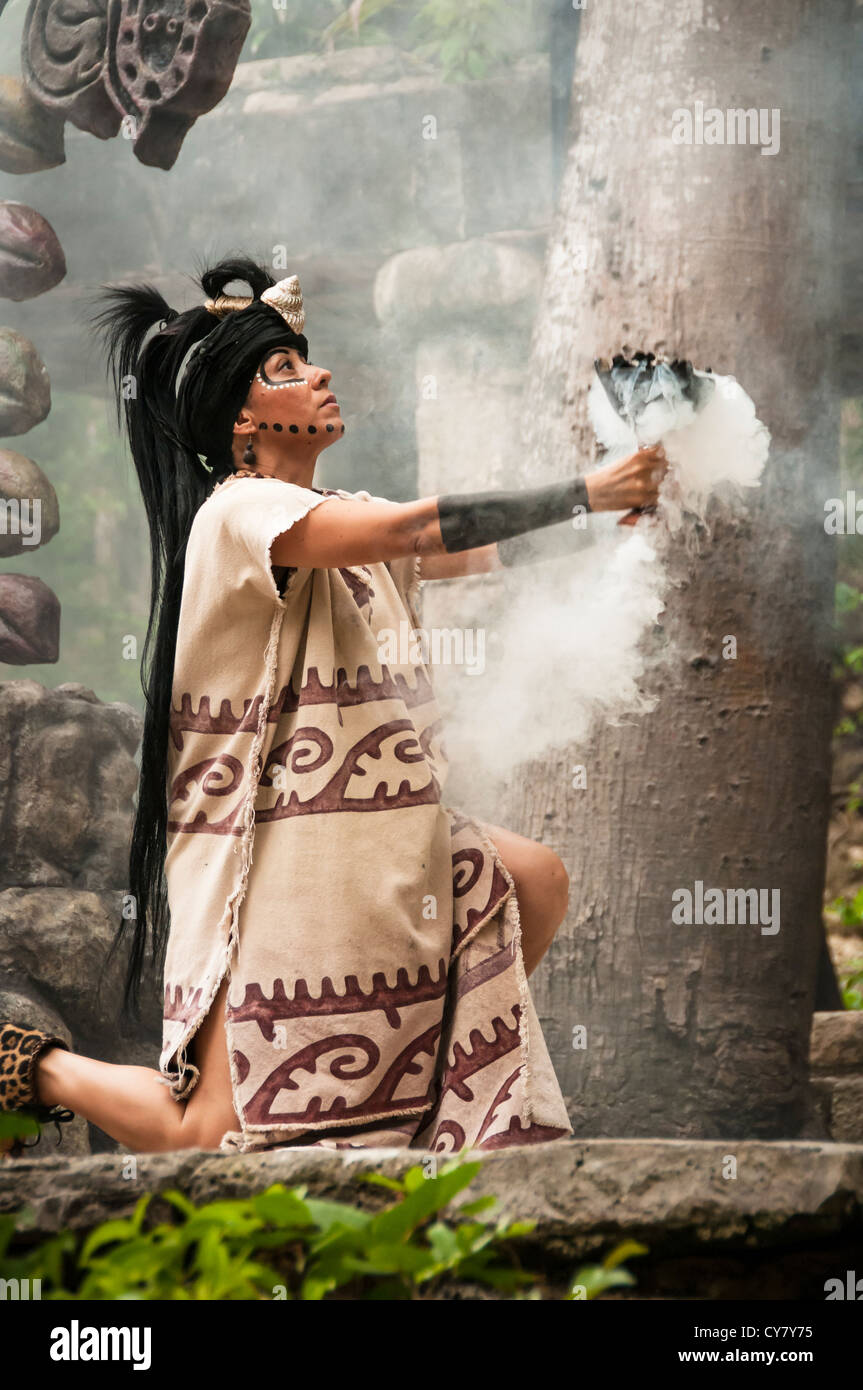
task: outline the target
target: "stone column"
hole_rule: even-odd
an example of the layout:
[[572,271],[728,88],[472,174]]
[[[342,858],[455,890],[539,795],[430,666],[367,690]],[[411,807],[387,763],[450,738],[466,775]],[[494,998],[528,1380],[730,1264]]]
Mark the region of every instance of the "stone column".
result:
[[[410,250],[394,256],[381,267],[375,285],[375,307],[379,320],[413,360],[418,466],[417,497],[509,487],[518,467],[532,323],[541,284],[545,234],[530,232],[479,237],[454,244]],[[421,593],[421,616],[424,629],[482,629],[485,635],[486,667],[484,674],[469,675],[464,665],[437,663],[431,670],[447,731],[447,749],[451,763],[445,800],[494,821],[493,792],[458,729],[457,710],[477,681],[494,679],[495,613],[503,599],[502,579],[497,573],[425,583]]]

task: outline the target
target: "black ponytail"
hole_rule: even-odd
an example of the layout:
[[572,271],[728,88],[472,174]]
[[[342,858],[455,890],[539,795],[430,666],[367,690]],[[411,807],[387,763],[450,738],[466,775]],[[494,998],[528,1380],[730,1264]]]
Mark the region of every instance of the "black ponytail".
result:
[[[207,467],[202,462],[196,448],[203,440],[188,437],[179,418],[175,388],[180,371],[194,346],[209,335],[215,344],[226,339],[226,326],[201,304],[181,314],[169,306],[155,286],[141,284],[103,287],[93,301],[102,307],[88,320],[102,340],[115,393],[118,428],[125,426],[147,516],[151,557],[150,610],[141,666],[145,708],[139,782],[129,858],[129,893],[135,916],[121,919],[105,968],[128,933],[132,933],[122,1011],[140,1019],[140,993],[149,936],[153,971],[162,970],[170,923],[164,870],[168,816],[168,749],[174,665],[187,542],[195,515],[214,485],[233,471],[232,438],[225,414],[214,445],[207,440]],[[226,259],[201,273],[198,283],[205,294],[214,299],[233,281],[246,281],[256,300],[274,281],[268,270],[241,256]],[[241,312],[249,327],[263,318],[270,336],[284,334],[286,325],[265,305],[256,305],[257,318],[248,309]],[[203,397],[204,412],[212,423],[214,390],[204,371],[196,372],[190,384]],[[251,373],[244,378],[242,368],[238,376],[240,405],[245,398]],[[254,345],[254,332],[245,339]]]

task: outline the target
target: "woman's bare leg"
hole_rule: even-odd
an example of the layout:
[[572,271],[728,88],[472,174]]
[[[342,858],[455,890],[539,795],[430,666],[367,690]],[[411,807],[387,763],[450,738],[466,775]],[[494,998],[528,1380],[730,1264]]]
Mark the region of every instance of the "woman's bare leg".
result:
[[41,1104],[62,1105],[91,1122],[132,1152],[154,1152],[196,1147],[217,1149],[225,1132],[240,1128],[233,1104],[224,1015],[228,984],[224,981],[188,1052],[202,1074],[187,1103],[175,1101],[155,1070],[140,1066],[111,1064],[55,1048],[49,1049],[37,1062],[36,1089]]
[[221,985],[206,1019],[197,1031],[190,1047],[191,1060],[200,1068],[199,1080],[187,1103],[182,1117],[183,1147],[193,1146],[217,1149],[225,1132],[239,1130],[241,1126],[234,1107],[225,1019],[228,984],[227,978]]
[[[50,1049],[37,1063],[36,1089],[42,1104],[63,1106],[82,1116],[133,1152],[154,1152],[196,1147],[217,1149],[225,1132],[240,1128],[233,1101],[224,1015],[228,984],[224,981],[206,1018],[190,1044],[190,1057],[200,1069],[200,1078],[187,1103],[175,1102],[155,1069],[106,1063],[57,1048]],[[500,826],[486,827],[515,883],[522,933],[522,946],[526,975],[530,975],[543,957],[567,911],[569,879],[560,858],[549,848]]]
[[536,968],[549,946],[567,911],[569,880],[564,865],[555,852],[548,847],[501,827],[492,825],[485,828],[514,880],[522,933],[522,949],[526,975],[530,975]]

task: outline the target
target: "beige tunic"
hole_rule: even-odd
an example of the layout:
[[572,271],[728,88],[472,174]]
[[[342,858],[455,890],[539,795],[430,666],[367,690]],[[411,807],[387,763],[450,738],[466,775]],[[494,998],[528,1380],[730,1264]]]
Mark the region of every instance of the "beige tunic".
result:
[[482,824],[441,802],[448,764],[430,675],[416,646],[402,663],[389,661],[384,632],[420,626],[415,607],[420,582],[417,557],[359,567],[291,570],[281,597],[269,553],[273,540],[316,505],[338,506],[342,498],[372,500],[367,492],[320,491],[270,478],[232,477],[216,487],[195,518],[188,545],[173,685],[168,793],[170,800],[166,867],[171,923],[166,959],[162,1077],[178,1101],[188,1096],[199,1076],[186,1051],[229,971],[226,1025],[235,1108],[242,1127],[223,1136],[222,1149],[314,1144],[330,1147],[388,1145],[446,1151],[545,1141],[573,1133],[525,978],[514,883]]

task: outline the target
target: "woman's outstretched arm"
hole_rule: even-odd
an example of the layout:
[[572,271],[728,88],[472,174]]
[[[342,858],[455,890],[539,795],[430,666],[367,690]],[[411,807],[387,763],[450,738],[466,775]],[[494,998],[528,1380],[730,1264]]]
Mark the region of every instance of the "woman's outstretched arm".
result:
[[549,559],[569,557],[586,549],[595,544],[595,532],[586,525],[574,526],[570,520],[552,526],[513,537],[494,543],[458,552],[427,555],[422,558],[420,576],[425,581],[461,577],[532,564]]
[[449,555],[491,546],[571,518],[579,510],[625,510],[653,505],[667,465],[660,445],[596,470],[589,475],[530,489],[434,496],[404,503],[327,498],[275,540],[271,549],[272,564],[310,568],[326,568],[375,563],[417,554],[425,558]]

